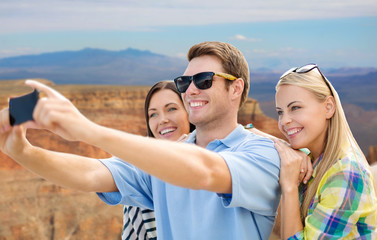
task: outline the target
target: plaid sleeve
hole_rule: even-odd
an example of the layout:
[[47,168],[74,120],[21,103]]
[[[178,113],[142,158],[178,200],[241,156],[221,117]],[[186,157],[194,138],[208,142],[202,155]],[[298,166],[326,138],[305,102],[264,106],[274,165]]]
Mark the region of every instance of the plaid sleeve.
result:
[[329,169],[323,177],[309,211],[309,213],[305,220],[304,235],[296,234],[294,239],[338,239],[342,238],[353,239],[373,239],[376,235],[376,212],[377,214],[376,198],[370,176],[366,170],[356,161],[349,161],[349,159],[342,159]]
[[289,239],[288,237],[288,240],[297,240],[304,239],[304,231],[302,230],[298,232],[293,236],[292,235]]

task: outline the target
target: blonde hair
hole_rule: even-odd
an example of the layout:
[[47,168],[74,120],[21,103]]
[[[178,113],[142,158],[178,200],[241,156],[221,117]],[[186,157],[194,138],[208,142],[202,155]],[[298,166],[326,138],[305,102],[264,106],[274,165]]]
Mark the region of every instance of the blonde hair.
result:
[[330,82],[322,76],[318,69],[315,68],[307,73],[300,73],[292,72],[282,77],[276,85],[276,92],[282,85],[292,85],[301,87],[306,89],[313,93],[320,102],[322,102],[326,100],[328,96],[333,96],[335,101],[335,111],[333,116],[329,119],[324,150],[322,159],[316,169],[316,175],[313,181],[304,194],[303,201],[301,205],[301,220],[305,226],[305,217],[307,216],[311,201],[315,195],[320,182],[326,171],[340,159],[351,146],[355,154],[358,152],[364,159],[366,161],[365,157],[353,136],[345,116],[338,93],[336,91]]

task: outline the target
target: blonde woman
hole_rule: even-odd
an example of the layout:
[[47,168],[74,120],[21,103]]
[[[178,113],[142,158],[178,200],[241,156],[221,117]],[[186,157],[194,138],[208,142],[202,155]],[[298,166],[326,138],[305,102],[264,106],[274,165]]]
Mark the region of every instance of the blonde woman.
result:
[[279,129],[285,135],[293,149],[308,148],[311,152],[312,163],[314,169],[312,177],[308,182],[304,181],[298,188],[298,178],[300,171],[300,162],[296,152],[281,141],[274,141],[281,158],[280,183],[282,191],[281,206],[281,234],[284,239],[377,239],[377,200],[370,168],[351,132],[345,117],[338,94],[331,84],[320,71],[317,65],[309,64],[302,67],[291,69],[282,75],[276,87],[276,109],[279,116]]

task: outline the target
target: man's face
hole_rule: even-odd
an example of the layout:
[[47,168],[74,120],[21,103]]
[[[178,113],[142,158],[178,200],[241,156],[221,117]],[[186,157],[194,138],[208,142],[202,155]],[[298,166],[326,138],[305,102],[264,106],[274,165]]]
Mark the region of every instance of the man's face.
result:
[[[190,122],[199,127],[208,123],[212,123],[220,121],[227,115],[229,107],[229,99],[228,92],[226,88],[226,81],[223,77],[214,76],[212,86],[208,89],[202,90],[197,88],[192,81],[186,92],[182,94],[182,96],[186,109],[189,115]],[[191,76],[201,72],[224,72],[221,62],[217,57],[207,55],[194,58],[189,63],[183,75],[187,76]]]

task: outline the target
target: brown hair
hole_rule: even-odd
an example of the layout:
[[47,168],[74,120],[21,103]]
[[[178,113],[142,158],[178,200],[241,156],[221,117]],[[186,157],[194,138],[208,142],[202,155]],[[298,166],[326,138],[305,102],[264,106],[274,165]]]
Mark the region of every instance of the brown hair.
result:
[[[160,81],[158,82],[152,86],[147,95],[145,101],[144,109],[146,122],[147,126],[147,136],[155,138],[153,137],[155,137],[152,132],[150,128],[149,121],[149,117],[148,110],[152,96],[157,92],[164,89],[168,89],[172,91],[177,94],[183,105],[183,102],[180,94],[177,90],[175,85],[173,81]],[[195,126],[194,125],[190,123],[190,132],[192,132],[195,128]]]
[[[188,61],[190,61],[194,58],[206,55],[214,56],[220,59],[222,63],[222,66],[225,72],[226,73],[242,79],[244,83],[244,87],[239,106],[241,107],[246,100],[248,95],[249,89],[249,69],[248,64],[242,53],[238,49],[232,45],[228,43],[214,41],[212,42],[203,42],[195,45],[191,47],[187,55]],[[228,86],[233,82],[228,80],[227,82]]]

